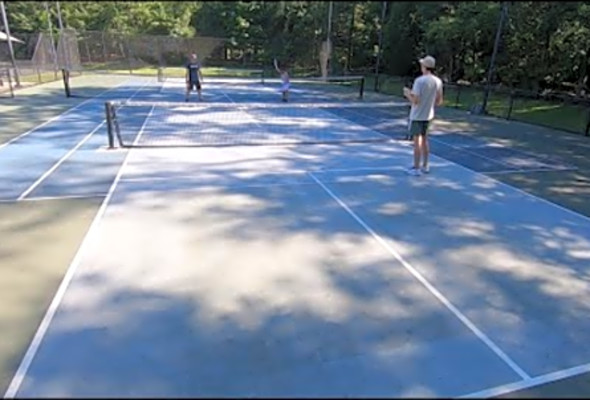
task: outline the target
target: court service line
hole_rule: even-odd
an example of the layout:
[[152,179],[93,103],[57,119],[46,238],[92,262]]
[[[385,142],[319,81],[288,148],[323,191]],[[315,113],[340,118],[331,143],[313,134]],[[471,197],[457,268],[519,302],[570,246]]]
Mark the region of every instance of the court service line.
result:
[[579,169],[574,167],[568,168],[552,168],[548,166],[547,168],[532,169],[507,170],[496,171],[484,172],[485,174],[494,175],[513,174],[520,173],[524,173],[528,174],[529,173],[552,172],[557,172],[576,171]]
[[459,398],[487,398],[494,397],[525,389],[550,383],[560,380],[573,377],[590,372],[590,363],[557,371],[531,378],[483,390],[458,397]]
[[[54,172],[75,152],[91,138],[106,122],[106,119],[103,119],[96,128],[91,131],[74,147],[69,151],[59,160],[50,168],[44,173],[18,197],[17,201],[21,201],[27,196],[34,190],[46,179]],[[138,93],[146,87],[148,82],[146,82],[135,91],[128,99],[131,99]]]
[[129,78],[128,80],[112,88],[106,90],[96,95],[96,96],[86,100],[76,105],[53,117],[31,129],[1,144],[0,145],[0,149],[32,133],[46,125],[58,119],[82,106],[87,103],[91,101],[97,100],[101,96],[106,93],[113,90],[117,89],[129,82]]
[[98,193],[78,195],[71,195],[53,196],[31,197],[21,200],[26,202],[43,201],[57,200],[80,199],[88,199],[105,197],[107,194],[107,192],[101,192],[103,193]]
[[495,164],[501,165],[508,170],[513,166],[508,164],[477,153],[473,151],[471,151],[464,147],[461,147],[450,144],[435,138],[431,136],[430,140],[454,149],[458,151],[461,151],[486,160]]
[[[85,250],[89,245],[112,197],[124,170],[128,162],[131,152],[128,152],[104,199],[70,265],[67,270],[62,281],[43,318],[26,352],[5,393],[4,398],[11,399],[16,396],[21,385],[48,329],[65,295],[66,291],[74,276],[81,262]],[[148,115],[144,121],[135,142],[139,140],[153,111],[153,106]]]
[[471,173],[494,182],[499,185],[509,189],[517,192],[527,197],[544,203],[564,211],[569,214],[582,219],[587,222],[590,222],[590,217],[560,205],[544,198],[535,195],[517,187],[501,181],[491,176],[486,173],[476,171],[453,161],[448,160],[443,157],[432,154],[431,157],[434,158],[439,158],[445,161],[454,165],[459,168],[467,171]]
[[363,220],[342,200],[335,194],[320,180],[312,173],[309,173],[312,179],[329,195],[341,206],[379,243],[398,261],[436,298],[450,311],[490,349],[512,369],[516,373],[523,379],[530,379],[530,376],[486,335],[465,315],[456,307],[418,271],[408,262]]

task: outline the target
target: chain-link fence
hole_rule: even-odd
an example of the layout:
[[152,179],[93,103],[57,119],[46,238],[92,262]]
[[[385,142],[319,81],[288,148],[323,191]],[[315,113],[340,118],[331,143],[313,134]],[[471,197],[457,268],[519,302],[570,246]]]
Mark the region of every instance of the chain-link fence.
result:
[[[520,121],[590,136],[590,97],[577,97],[567,93],[534,92],[500,87],[491,87],[486,109],[489,115],[510,120]],[[445,106],[451,107],[468,111],[472,111],[481,106],[486,88],[482,85],[459,82],[459,83],[444,83],[444,102]],[[380,76],[379,92],[401,96],[404,86],[411,87],[413,79],[400,77]],[[367,80],[371,81],[375,77],[369,76]],[[372,87],[372,82],[368,83],[368,87]]]
[[[42,32],[34,33],[16,33],[12,35],[19,40],[13,42],[14,60],[14,66],[7,42],[0,42],[0,67],[6,80],[10,77],[15,89],[53,81],[61,79],[60,69],[67,69],[73,71],[81,71],[76,34],[75,30],[65,30],[57,34],[51,34]],[[4,92],[10,88],[0,85],[0,92]]]

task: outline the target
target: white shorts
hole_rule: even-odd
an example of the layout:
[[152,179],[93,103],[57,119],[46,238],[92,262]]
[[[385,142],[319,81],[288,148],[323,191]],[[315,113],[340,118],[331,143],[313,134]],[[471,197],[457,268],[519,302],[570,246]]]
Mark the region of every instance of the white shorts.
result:
[[280,90],[281,92],[285,92],[289,90],[290,86],[290,84],[288,83],[283,83]]

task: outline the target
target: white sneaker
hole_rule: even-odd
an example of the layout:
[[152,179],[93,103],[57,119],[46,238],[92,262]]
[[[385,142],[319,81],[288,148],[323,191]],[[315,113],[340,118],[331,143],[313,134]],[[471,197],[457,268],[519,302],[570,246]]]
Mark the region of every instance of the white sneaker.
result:
[[429,166],[425,166],[427,167],[422,167],[421,170],[422,173],[428,174],[430,171],[430,170]]
[[421,175],[420,170],[413,167],[410,167],[406,172],[410,175],[415,176],[419,176]]

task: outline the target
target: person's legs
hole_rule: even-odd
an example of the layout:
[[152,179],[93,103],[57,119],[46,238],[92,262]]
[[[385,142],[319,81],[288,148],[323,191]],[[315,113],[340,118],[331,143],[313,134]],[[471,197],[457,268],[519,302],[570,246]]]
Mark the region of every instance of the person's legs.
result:
[[414,135],[414,163],[413,168],[415,169],[419,169],[420,167],[420,161],[422,150],[422,139],[423,139],[422,135]]
[[424,152],[423,148],[425,143],[425,138],[422,133],[424,130],[424,121],[412,121],[410,128],[410,134],[413,139],[414,144],[413,157],[413,165],[408,171],[409,174],[414,175],[420,175],[420,165],[421,157]]
[[421,146],[422,154],[422,172],[429,172],[429,140],[428,133],[429,123],[427,120],[424,124],[421,135],[422,137],[422,148]]
[[187,83],[186,87],[185,100],[186,101],[188,102],[189,101],[189,97],[191,89],[191,87],[190,83]]
[[198,95],[199,101],[202,101],[202,88],[200,82],[197,82],[196,84]]

